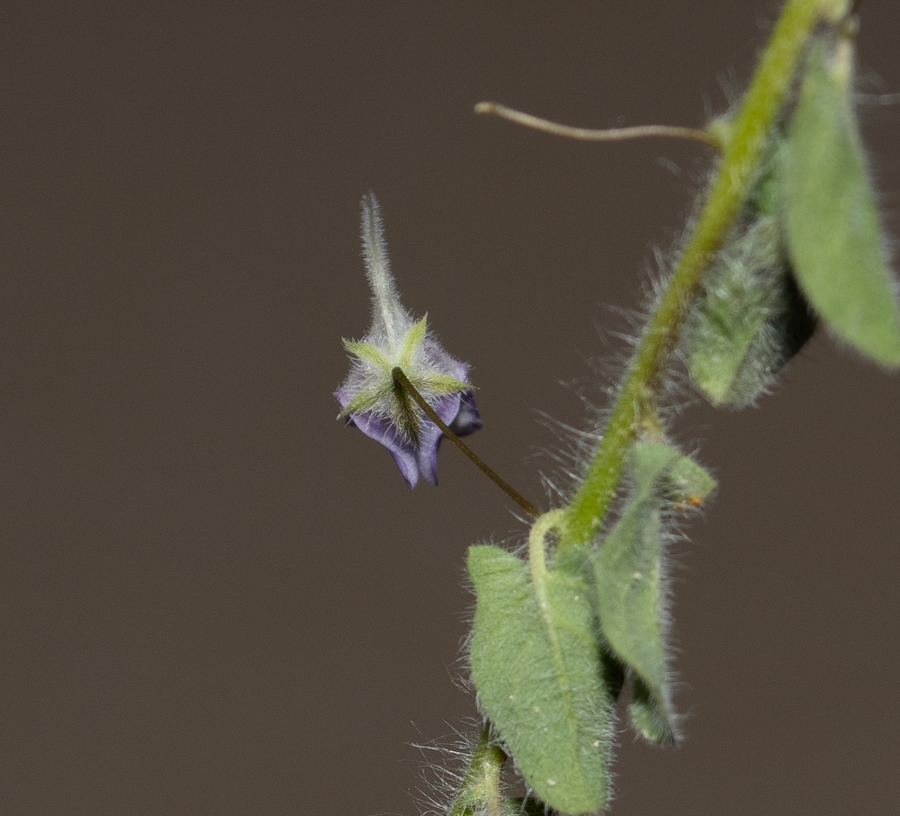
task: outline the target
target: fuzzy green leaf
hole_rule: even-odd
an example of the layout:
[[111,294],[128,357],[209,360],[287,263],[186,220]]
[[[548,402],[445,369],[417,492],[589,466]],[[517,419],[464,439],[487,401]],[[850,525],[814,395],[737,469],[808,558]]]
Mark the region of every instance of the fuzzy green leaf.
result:
[[860,351],[886,365],[900,365],[900,314],[896,300],[896,284],[887,266],[876,205],[851,104],[852,49],[849,41],[840,40],[835,49],[820,39],[810,51],[797,109],[790,129],[786,163],[785,186],[788,241],[798,281],[816,311],[832,326],[836,333]]
[[[770,386],[775,376],[812,334],[816,322],[792,277],[778,217],[774,215],[756,215],[753,223],[722,249],[706,281],[704,294],[698,302],[686,333],[690,371],[697,385],[714,405],[728,404],[740,407],[749,404]],[[764,181],[759,206],[774,207],[770,172]]]
[[[716,482],[706,469],[689,457],[680,455],[668,469],[666,476],[670,498],[678,504],[699,505],[716,487]],[[637,445],[643,447],[651,443],[642,442]]]
[[529,566],[517,557],[495,546],[476,546],[469,549],[468,567],[476,590],[477,604],[471,646],[471,671],[482,704],[526,779],[541,799],[555,809],[570,815],[592,813],[606,806],[609,790],[609,777],[611,701],[602,679],[603,668],[589,586],[583,574],[559,568],[542,574],[541,605]]
[[648,741],[664,745],[671,745],[675,743],[675,732],[670,722],[669,716],[661,709],[657,698],[640,677],[635,676],[633,682],[632,699],[628,708],[630,718],[636,731]]
[[[681,456],[678,452],[663,445],[639,443],[633,451],[635,488],[625,512],[604,542],[594,561],[599,617],[603,633],[614,653],[646,683],[654,697],[662,700],[661,710],[668,711],[662,622],[662,600],[660,582],[661,536],[660,504],[658,483],[662,474]],[[674,730],[669,726],[669,734],[674,740]]]
[[674,449],[660,443],[640,442],[634,446],[632,457],[634,488],[622,515],[594,558],[594,572],[601,629],[611,649],[636,677],[631,714],[636,728],[646,738],[660,742],[673,742],[676,736],[666,669],[665,642],[665,591],[662,569],[662,517],[664,501],[702,500],[714,486],[712,478],[696,464]]

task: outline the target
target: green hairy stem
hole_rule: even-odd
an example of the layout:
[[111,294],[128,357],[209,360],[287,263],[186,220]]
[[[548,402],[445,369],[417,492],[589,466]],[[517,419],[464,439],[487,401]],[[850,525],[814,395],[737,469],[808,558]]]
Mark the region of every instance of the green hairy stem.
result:
[[[717,331],[718,346],[707,345],[707,367],[729,383],[753,336],[767,324],[782,347],[756,367],[772,374],[794,351],[791,338],[798,315],[805,329],[793,339],[802,344],[816,324],[794,282],[785,244],[788,240],[805,266],[820,267],[815,252],[826,234],[845,235],[857,200],[865,204],[867,230],[844,241],[840,267],[853,263],[859,246],[878,245],[877,218],[849,116],[842,115],[846,87],[829,67],[824,39],[833,38],[848,9],[845,0],[790,0],[777,24],[742,105],[732,117],[709,126],[723,152],[703,206],[627,372],[602,439],[570,504],[539,516],[532,527],[527,562],[499,547],[484,545],[469,548],[468,570],[478,599],[469,654],[472,675],[486,718],[538,800],[555,813],[594,814],[610,804],[610,762],[616,701],[627,680],[631,688],[630,721],[638,733],[649,742],[671,745],[679,740],[668,666],[664,524],[671,514],[699,504],[716,484],[698,464],[667,445],[657,408],[676,347],[690,317],[713,314],[706,331],[687,335],[689,343]],[[874,340],[851,324],[850,339],[877,358],[890,359],[898,334],[887,272],[871,250],[859,275],[870,283],[854,298],[863,313],[880,316],[881,330]],[[745,315],[747,303],[726,292],[728,303],[717,312],[707,273],[741,254],[754,262],[745,265],[746,282],[758,281],[772,296],[754,321],[752,333],[729,317],[729,309]],[[780,174],[785,166],[803,183],[814,176],[807,193],[787,203],[788,218],[823,198],[821,180],[856,193],[846,206],[834,208],[822,226],[784,231],[783,210],[779,209]],[[500,776],[485,758],[487,732],[474,756],[454,814],[523,813],[526,806],[507,799],[502,810],[488,796],[460,811],[473,778],[487,769],[493,785]],[[817,126],[822,97],[833,112],[833,139],[818,151],[824,158],[811,175],[796,154],[807,154]],[[805,60],[806,74],[800,110],[813,124],[793,129],[785,142],[783,110]],[[596,546],[610,508],[620,489],[627,467],[633,478],[622,515]],[[803,293],[814,303],[829,298],[836,273],[832,268],[812,276]],[[827,171],[833,154],[846,156],[840,173]],[[545,552],[546,536],[551,533],[555,548]],[[815,36],[813,58],[804,59]],[[711,310],[697,309],[701,297]]]
[[[526,553],[491,544],[470,545],[466,565],[476,599],[467,656],[484,723],[480,740],[467,751],[467,763],[445,811],[450,816],[596,816],[611,804],[614,774],[611,770],[621,709],[643,741],[670,746],[682,740],[674,694],[668,545],[680,531],[681,519],[716,489],[715,479],[667,438],[663,412],[667,384],[683,358],[697,389],[715,405],[751,405],[822,323],[843,341],[883,366],[900,368],[900,289],[890,265],[852,100],[856,23],[849,0],[787,0],[742,103],[708,126],[702,141],[720,148],[718,163],[626,373],[596,451],[569,503],[543,513],[504,481],[457,437],[482,425],[471,400],[463,412],[462,394],[471,394],[467,366],[445,355],[427,331],[424,319],[414,324],[390,289],[385,254],[369,252],[387,281],[375,298],[396,299],[398,343],[389,345],[386,331],[372,331],[365,342],[344,342],[357,361],[346,386],[336,393],[347,416],[391,451],[411,488],[420,471],[432,482],[441,432],[533,518]],[[483,103],[475,109],[559,135],[606,140],[659,135],[698,137],[691,129],[655,126],[600,132],[562,126],[493,103]],[[374,198],[363,230],[373,248],[384,248]],[[525,785],[525,797],[510,796],[503,781],[507,764]]]
[[845,4],[834,0],[794,0],[788,3],[772,35],[726,143],[719,168],[702,211],[632,363],[595,456],[578,491],[566,509],[567,523],[559,544],[560,548],[589,546],[600,529],[621,482],[629,450],[645,413],[652,416],[667,364],[697,294],[703,277],[732,227],[757,172],[772,129],[810,37],[820,20],[837,18]]

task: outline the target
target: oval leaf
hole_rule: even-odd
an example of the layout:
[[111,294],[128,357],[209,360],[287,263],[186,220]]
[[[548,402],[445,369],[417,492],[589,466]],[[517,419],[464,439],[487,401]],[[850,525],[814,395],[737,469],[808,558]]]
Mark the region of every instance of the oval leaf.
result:
[[687,332],[688,361],[695,382],[713,404],[740,407],[750,404],[770,387],[776,375],[812,335],[816,322],[792,276],[778,218],[772,215],[761,215],[719,254],[716,266],[708,275],[704,294],[697,304]]
[[539,605],[529,565],[510,553],[495,546],[478,546],[469,548],[468,566],[477,598],[470,657],[472,674],[482,705],[513,756],[526,781],[546,804],[566,814],[587,814],[603,809],[608,800],[612,704],[603,680],[603,669],[589,585],[582,575],[558,568],[542,575],[544,608]]
[[832,326],[836,333],[860,351],[886,365],[900,365],[900,315],[896,300],[896,284],[888,268],[874,195],[871,188],[849,91],[852,72],[852,47],[848,40],[840,40],[836,48],[829,48],[822,39],[811,48],[797,109],[789,133],[785,175],[786,219],[788,240],[798,282],[816,311]]
[[665,501],[700,503],[716,484],[701,467],[673,448],[655,442],[639,442],[634,447],[632,455],[634,487],[623,514],[594,557],[594,573],[601,630],[611,649],[635,677],[631,714],[634,725],[641,734],[652,741],[667,743],[676,741],[676,732],[666,665],[665,642],[666,619],[664,578],[662,568],[662,514]]
[[665,745],[675,744],[675,734],[671,724],[669,715],[660,709],[657,699],[640,677],[635,676],[633,682],[632,700],[629,706],[629,713],[632,723],[639,734],[649,741]]

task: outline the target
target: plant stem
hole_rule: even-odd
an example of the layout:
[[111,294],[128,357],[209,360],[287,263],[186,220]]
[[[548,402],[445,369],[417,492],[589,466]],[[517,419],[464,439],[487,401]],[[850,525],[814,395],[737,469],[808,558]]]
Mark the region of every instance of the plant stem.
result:
[[563,548],[589,545],[598,532],[620,484],[627,456],[639,427],[641,407],[653,409],[664,380],[663,375],[686,318],[700,290],[702,278],[730,230],[753,181],[771,131],[789,89],[808,40],[820,18],[833,12],[837,0],[789,0],[769,41],[725,148],[721,163],[696,226],[643,337],[623,385],[598,450],[579,489],[567,509],[567,525],[557,547]]
[[411,382],[400,367],[394,367],[391,372],[396,386],[406,391],[410,394],[418,405],[433,422],[438,426],[445,436],[461,450],[468,458],[515,502],[530,515],[535,518],[541,515],[541,511],[514,489],[485,463],[446,425]]
[[448,816],[473,816],[475,806],[479,808],[478,813],[483,813],[482,806],[487,808],[488,816],[503,816],[503,803],[500,788],[500,775],[507,757],[503,749],[491,742],[491,729],[489,724],[485,724],[478,744],[471,759],[456,800]]
[[704,131],[691,128],[659,125],[636,126],[623,128],[597,129],[580,128],[560,124],[492,102],[480,102],[474,107],[474,112],[480,114],[494,115],[524,126],[554,135],[586,141],[623,141],[640,138],[663,137],[688,139],[701,142],[709,146],[720,148],[720,144],[714,136]]

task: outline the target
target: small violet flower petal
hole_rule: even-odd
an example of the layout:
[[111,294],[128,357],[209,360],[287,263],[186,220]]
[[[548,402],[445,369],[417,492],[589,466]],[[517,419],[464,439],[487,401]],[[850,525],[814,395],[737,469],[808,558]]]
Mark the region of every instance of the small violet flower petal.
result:
[[[426,418],[421,431],[418,447],[387,418],[374,415],[370,412],[359,412],[348,416],[347,424],[356,426],[367,436],[385,446],[396,462],[409,489],[416,487],[420,475],[433,485],[438,485],[437,454],[444,433],[430,420]],[[432,407],[440,418],[459,436],[471,434],[482,427],[482,421],[471,390],[459,394],[454,394],[439,398],[433,402]],[[342,407],[346,407],[352,397],[348,396],[343,388],[334,393]]]
[[348,423],[356,426],[367,436],[377,441],[386,447],[396,462],[409,489],[414,488],[418,481],[420,472],[417,450],[411,441],[406,437],[386,418],[363,412],[350,416]]
[[373,294],[373,323],[361,344],[349,344],[348,348],[355,356],[350,373],[335,395],[344,410],[355,400],[360,409],[344,415],[349,425],[354,425],[366,435],[384,445],[395,460],[408,487],[413,488],[421,477],[432,484],[437,485],[437,453],[444,433],[425,415],[416,415],[419,423],[415,433],[399,428],[393,418],[402,415],[391,373],[393,366],[400,366],[443,422],[460,437],[480,429],[482,422],[471,388],[467,388],[469,367],[446,352],[426,329],[424,320],[416,324],[401,305],[390,270],[377,200],[370,194],[363,198],[362,237],[367,274]]
[[480,429],[483,423],[479,411],[475,402],[473,392],[469,390],[460,394],[460,408],[455,418],[449,425],[451,429],[456,435],[460,437],[468,435]]

